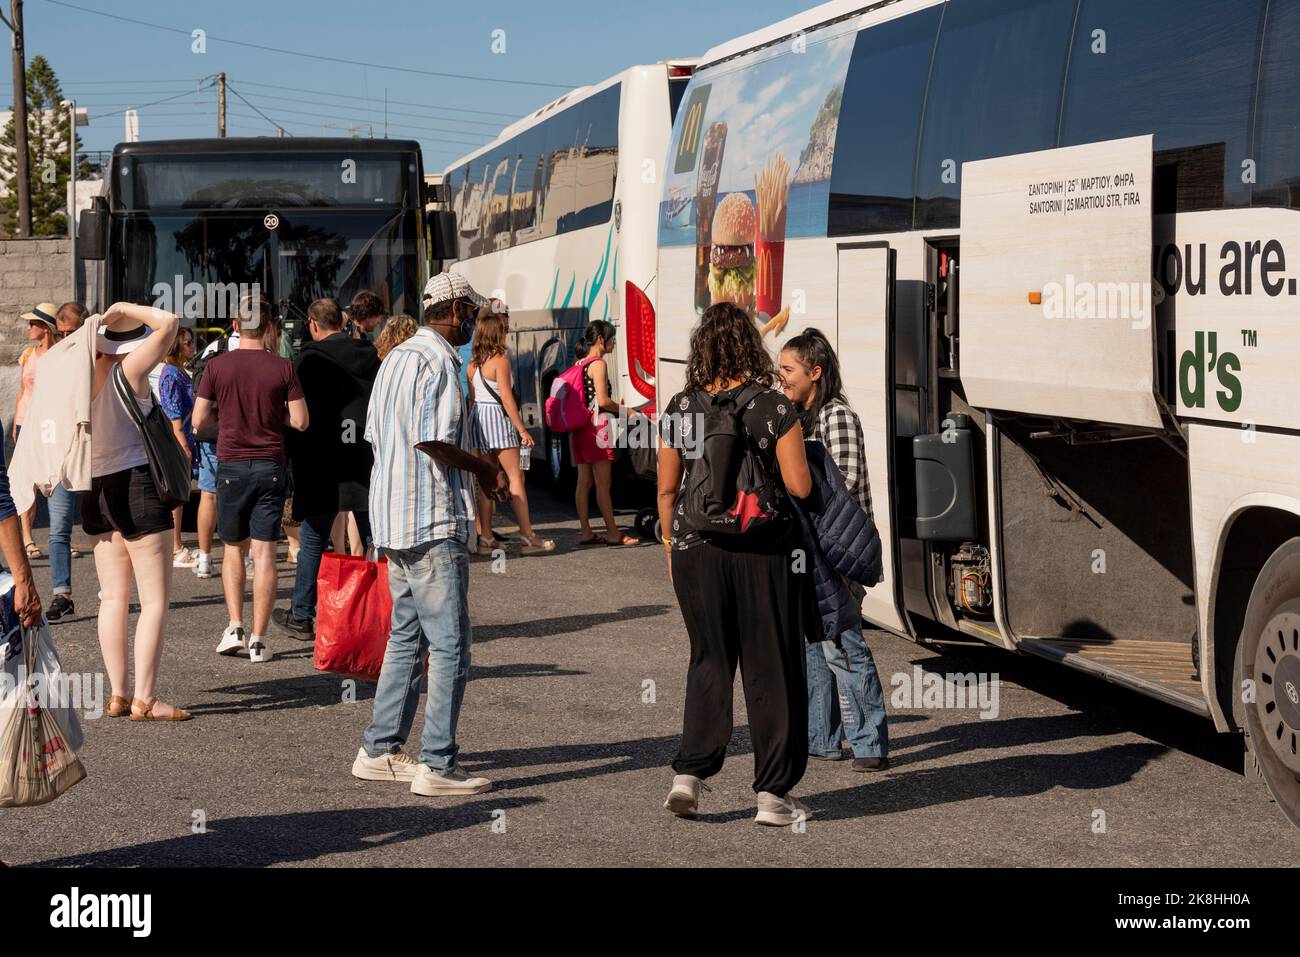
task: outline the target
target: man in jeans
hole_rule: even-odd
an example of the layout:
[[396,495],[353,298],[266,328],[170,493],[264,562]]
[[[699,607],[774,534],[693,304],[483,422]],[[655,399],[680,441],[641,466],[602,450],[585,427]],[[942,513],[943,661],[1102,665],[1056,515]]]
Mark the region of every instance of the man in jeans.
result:
[[342,330],[342,312],[336,300],[325,298],[312,302],[307,311],[307,330],[311,339],[304,344],[294,366],[307,401],[310,425],[304,433],[289,436],[288,450],[294,478],[293,517],[299,522],[300,544],[291,609],[276,608],[271,616],[279,627],[294,637],[310,641],[314,636],[317,596],[317,579],[321,558],[329,543],[332,525],[340,511],[354,513],[363,542],[369,538],[368,493],[373,457],[364,433],[367,405],[379,364],[378,354],[369,340],[352,338]]
[[[48,500],[49,520],[49,549],[53,596],[46,613],[47,620],[54,621],[76,614],[72,593],[72,553],[71,544],[72,530],[79,517],[80,494],[59,484],[54,487]],[[67,302],[60,306],[55,315],[57,329],[61,338],[79,329],[88,315],[86,308],[78,302]]]
[[276,555],[288,482],[283,431],[286,425],[300,431],[307,429],[309,419],[306,402],[290,361],[270,352],[280,327],[261,297],[255,294],[240,302],[240,335],[238,347],[209,359],[202,375],[192,417],[194,429],[199,431],[218,407],[217,529],[226,549],[242,554],[251,544],[254,572],[252,637],[246,639],[243,618],[245,567],[241,560],[222,560],[222,576],[229,621],[217,648],[218,654],[237,655],[246,649],[251,662],[266,662],[271,658],[266,636],[277,585]]
[[[474,317],[484,301],[459,274],[444,273],[431,278],[423,291],[424,327],[383,359],[369,404],[365,436],[375,451],[369,498],[373,539],[388,561],[388,577],[393,606],[390,637],[375,694],[372,719],[352,767],[353,776],[367,780],[409,782],[412,793],[430,796],[473,794],[491,789],[489,779],[469,776],[457,766],[456,729],[469,669],[471,632],[468,610],[468,548],[474,544],[474,477],[494,500],[504,501],[509,491],[504,471],[471,454],[466,397],[459,383],[459,359],[454,348],[472,336]],[[419,763],[402,752],[414,719],[423,669],[420,652],[428,648],[428,685]]]

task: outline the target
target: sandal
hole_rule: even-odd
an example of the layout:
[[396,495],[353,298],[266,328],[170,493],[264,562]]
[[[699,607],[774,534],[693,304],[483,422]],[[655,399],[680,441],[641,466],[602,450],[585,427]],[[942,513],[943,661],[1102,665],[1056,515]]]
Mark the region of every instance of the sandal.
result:
[[125,716],[130,713],[130,701],[124,696],[113,694],[105,712],[106,716],[111,717],[120,717]]
[[642,541],[638,538],[621,532],[619,541],[611,541],[607,539],[603,539],[604,544],[610,547],[618,547],[640,545]]
[[172,708],[172,714],[167,716],[153,715],[154,708],[160,703],[157,697],[147,703],[137,698],[132,701],[131,708],[130,721],[183,721],[188,720],[192,717],[191,713],[175,706],[168,705]]
[[25,546],[25,550],[28,557],[32,559],[38,559],[43,557],[39,547],[35,542],[28,542]]
[[538,536],[534,535],[532,540],[524,538],[519,539],[521,554],[525,555],[542,554],[552,552],[556,549],[556,544],[554,540],[546,539],[542,539]]

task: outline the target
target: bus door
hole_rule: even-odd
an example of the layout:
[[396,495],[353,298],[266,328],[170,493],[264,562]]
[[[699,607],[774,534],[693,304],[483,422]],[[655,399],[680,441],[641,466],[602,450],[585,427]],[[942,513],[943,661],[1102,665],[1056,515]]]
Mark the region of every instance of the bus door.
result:
[[841,244],[838,248],[837,345],[847,397],[861,419],[864,434],[867,475],[875,522],[883,544],[883,581],[866,591],[862,609],[864,617],[876,625],[906,634],[911,633],[901,596],[895,460],[894,316],[895,254],[887,242]]

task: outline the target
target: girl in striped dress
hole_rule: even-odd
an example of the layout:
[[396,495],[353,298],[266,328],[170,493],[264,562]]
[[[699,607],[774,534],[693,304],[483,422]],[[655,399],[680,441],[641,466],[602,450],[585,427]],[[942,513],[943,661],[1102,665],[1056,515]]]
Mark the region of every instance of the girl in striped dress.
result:
[[[490,314],[477,320],[471,360],[466,371],[473,406],[472,421],[475,445],[480,455],[503,468],[509,478],[510,500],[521,534],[521,551],[525,554],[545,553],[555,550],[555,541],[536,536],[531,524],[524,476],[520,466],[520,454],[529,454],[534,442],[521,418],[512,387],[510,360],[507,348],[505,319],[500,314]],[[494,502],[485,496],[479,496],[480,524],[484,540],[480,542],[480,552],[490,553],[494,544],[486,539],[491,533]]]

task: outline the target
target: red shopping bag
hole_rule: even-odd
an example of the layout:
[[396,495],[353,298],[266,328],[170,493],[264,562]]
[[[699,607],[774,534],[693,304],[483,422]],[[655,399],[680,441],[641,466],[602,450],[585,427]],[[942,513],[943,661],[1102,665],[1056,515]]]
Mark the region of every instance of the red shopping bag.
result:
[[314,669],[370,682],[378,682],[391,626],[392,602],[389,590],[386,559],[374,563],[362,557],[348,556],[330,552],[322,556],[317,583],[318,591]]

